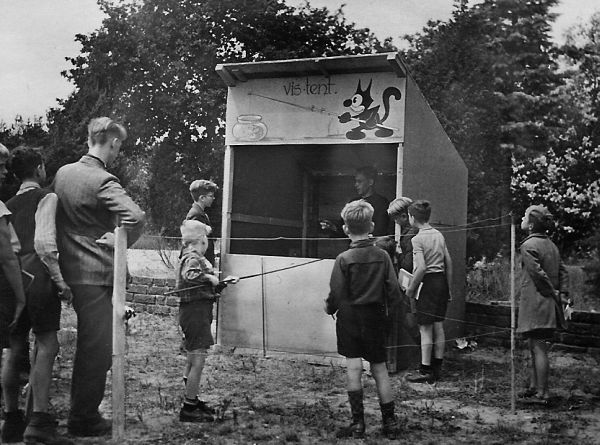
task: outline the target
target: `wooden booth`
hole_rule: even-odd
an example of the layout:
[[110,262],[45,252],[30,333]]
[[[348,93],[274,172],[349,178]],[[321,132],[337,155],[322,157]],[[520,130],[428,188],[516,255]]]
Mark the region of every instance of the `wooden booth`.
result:
[[[455,266],[454,299],[450,305],[447,317],[459,320],[464,317],[466,216],[467,212],[467,169],[397,53],[367,55],[245,63],[220,64],[215,68],[228,87],[222,226],[221,267],[224,275],[257,275],[227,288],[219,308],[217,340],[218,344],[263,350],[336,356],[335,322],[324,311],[324,300],[328,294],[330,274],[336,255],[348,247],[348,238],[330,238],[320,230],[319,220],[337,220],[345,203],[355,195],[354,177],[357,167],[371,165],[381,173],[376,185],[377,192],[390,200],[402,196],[432,201],[432,224],[444,232]],[[447,338],[461,335],[462,326],[448,319]]]

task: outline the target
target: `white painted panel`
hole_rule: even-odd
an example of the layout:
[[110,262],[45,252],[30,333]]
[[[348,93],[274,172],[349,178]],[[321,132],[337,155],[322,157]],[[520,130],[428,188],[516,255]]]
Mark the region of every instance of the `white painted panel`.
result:
[[[406,79],[397,77],[393,72],[380,73],[363,73],[326,76],[313,76],[249,80],[229,88],[226,117],[226,145],[317,144],[364,143],[393,143],[402,142],[404,137],[404,95]],[[361,119],[367,126],[359,131],[361,138],[349,137],[348,132],[361,126]],[[350,121],[342,123],[337,117],[349,112]],[[385,127],[392,130],[385,136],[381,130]],[[360,99],[356,97],[360,87]],[[363,100],[363,109],[358,107]],[[353,106],[347,105],[354,100]]]
[[[298,267],[273,273],[269,273],[264,276],[266,285],[264,290],[265,306],[264,317],[266,347],[267,351],[280,351],[336,355],[335,321],[324,312],[324,301],[329,289],[329,280],[334,260],[325,259]],[[220,303],[219,314],[219,330],[218,337],[220,345],[263,349],[263,278],[257,277],[241,280],[238,284],[229,286],[225,291]],[[310,258],[277,257],[227,254],[222,257],[223,275],[234,274],[240,276],[260,273],[262,260],[265,272],[314,261]]]

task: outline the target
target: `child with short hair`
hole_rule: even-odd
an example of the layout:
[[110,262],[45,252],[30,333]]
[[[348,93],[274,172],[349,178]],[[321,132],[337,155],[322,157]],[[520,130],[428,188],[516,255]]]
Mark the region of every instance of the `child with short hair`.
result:
[[394,402],[386,365],[386,317],[389,306],[400,301],[400,290],[391,259],[387,253],[374,245],[374,240],[368,236],[373,229],[372,215],[374,211],[372,206],[364,200],[357,200],[346,204],[341,213],[344,222],[343,229],[351,241],[350,248],[336,257],[330,281],[330,293],[326,300],[326,312],[332,315],[337,313],[336,329],[338,353],[347,358],[347,387],[352,416],[352,423],[338,433],[338,437],[363,437],[365,432],[362,382],[363,358],[370,362],[370,369],[376,383],[382,415],[383,434],[390,439],[396,438],[397,421],[394,411]]
[[558,248],[547,236],[547,231],[554,226],[552,215],[545,206],[535,205],[527,209],[521,223],[521,228],[529,233],[520,248],[522,266],[517,332],[528,340],[532,363],[531,377],[529,387],[521,396],[534,403],[547,404],[550,397],[548,386],[549,363],[548,356],[548,342],[552,340],[555,330],[567,328],[562,305],[567,302],[569,280],[567,271],[561,260]]
[[[430,203],[425,200],[419,200],[412,203],[408,208],[409,221],[412,226],[419,229],[418,233],[411,239],[413,250],[413,278],[407,289],[408,298],[416,298],[416,316],[421,339],[421,363],[419,371],[416,375],[407,376],[408,381],[416,383],[433,383],[440,378],[445,346],[445,336],[443,324],[449,299],[451,299],[452,263],[443,235],[429,224],[432,209]],[[417,291],[422,282],[422,286],[417,296]]]
[[[185,399],[178,418],[183,422],[197,422],[210,421],[214,419],[215,410],[197,397],[200,385],[200,381],[208,350],[214,343],[211,331],[211,325],[213,317],[213,305],[216,300],[216,293],[215,288],[220,284],[213,266],[204,256],[208,245],[207,237],[211,230],[209,226],[195,220],[185,220],[180,227],[182,238],[182,249],[176,282],[176,288],[180,299],[179,322],[184,335],[187,354],[186,368],[184,374],[186,376]],[[228,277],[225,281],[236,282],[238,277]]]
[[[192,181],[189,188],[193,203],[185,218],[187,220],[196,220],[202,222],[208,226],[212,226],[210,219],[206,211],[206,209],[211,207],[215,199],[215,196],[219,188],[213,181],[202,179]],[[215,260],[214,243],[212,239],[208,239],[208,246],[205,255],[206,259],[215,267]]]

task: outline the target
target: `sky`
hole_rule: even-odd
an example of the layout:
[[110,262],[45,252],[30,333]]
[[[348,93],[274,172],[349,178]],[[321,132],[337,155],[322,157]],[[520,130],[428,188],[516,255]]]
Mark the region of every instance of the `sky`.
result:
[[[12,122],[17,114],[27,118],[44,115],[49,108],[58,106],[57,98],[66,98],[74,87],[59,74],[71,66],[64,58],[76,56],[80,50],[80,45],[73,40],[77,33],[87,34],[100,27],[103,16],[95,0],[0,0],[0,121]],[[393,37],[396,46],[403,47],[401,36],[418,32],[425,26],[428,20],[447,20],[453,8],[453,0],[310,0],[311,5],[318,7],[326,6],[332,11],[345,2],[344,12],[347,19],[361,27],[368,27],[378,38]],[[587,19],[593,13],[600,10],[600,2],[596,0],[562,0],[554,12],[558,14],[551,36],[560,43],[568,28]],[[305,0],[286,0],[288,4],[297,5]]]

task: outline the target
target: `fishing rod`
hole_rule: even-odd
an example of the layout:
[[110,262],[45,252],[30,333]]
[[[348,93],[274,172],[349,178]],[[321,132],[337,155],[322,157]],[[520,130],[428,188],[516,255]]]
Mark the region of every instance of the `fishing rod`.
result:
[[[248,95],[260,97],[269,100],[302,109],[307,111],[320,113],[325,114],[339,118],[339,114],[331,112],[324,108],[319,108],[314,105],[308,106],[301,105],[294,103],[252,92],[248,92]],[[386,129],[394,131],[400,131],[396,128],[387,126],[378,123],[374,125],[379,128]],[[367,125],[367,121],[354,117],[350,117],[350,119],[359,123]]]
[[[222,288],[226,287],[229,284],[242,280],[256,277],[269,274],[283,271],[318,262],[324,260],[321,258],[302,263],[261,273],[243,276],[238,278],[226,278],[223,280],[221,280],[217,286],[222,286]],[[186,288],[181,289],[177,289],[170,291],[164,293],[164,295],[169,295],[178,293],[186,291],[198,289],[205,286],[205,284],[197,285]]]

